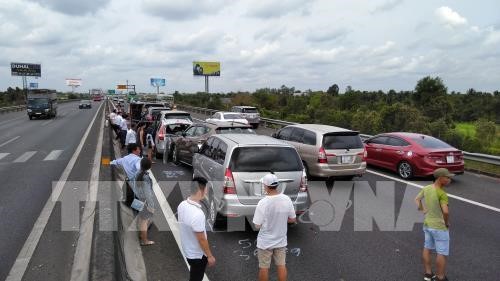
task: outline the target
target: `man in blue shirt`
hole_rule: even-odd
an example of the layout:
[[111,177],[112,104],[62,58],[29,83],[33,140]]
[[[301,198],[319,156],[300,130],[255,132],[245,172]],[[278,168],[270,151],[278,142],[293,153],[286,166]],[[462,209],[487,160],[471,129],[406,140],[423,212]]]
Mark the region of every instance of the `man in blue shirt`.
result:
[[125,205],[130,206],[134,198],[134,194],[130,185],[129,181],[134,179],[137,173],[140,169],[140,165],[141,157],[139,156],[141,152],[139,145],[135,143],[132,143],[127,146],[129,153],[127,156],[111,161],[110,165],[117,166],[117,165],[121,166],[125,170],[127,177],[125,181],[126,185],[126,196]]

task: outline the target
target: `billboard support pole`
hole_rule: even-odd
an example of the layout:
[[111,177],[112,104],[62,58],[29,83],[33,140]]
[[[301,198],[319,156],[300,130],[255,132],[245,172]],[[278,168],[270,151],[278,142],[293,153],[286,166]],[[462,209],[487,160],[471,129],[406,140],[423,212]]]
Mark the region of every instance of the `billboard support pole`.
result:
[[25,97],[25,101],[27,105],[27,93],[28,87],[27,76],[22,76],[23,88],[24,95]]
[[205,75],[205,91],[208,95],[209,91],[209,76],[207,75]]

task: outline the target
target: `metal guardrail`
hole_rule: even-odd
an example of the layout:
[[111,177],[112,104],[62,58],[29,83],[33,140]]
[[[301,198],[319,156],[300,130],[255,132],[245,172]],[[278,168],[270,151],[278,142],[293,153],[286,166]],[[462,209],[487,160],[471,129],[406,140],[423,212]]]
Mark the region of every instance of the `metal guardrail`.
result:
[[[0,114],[16,111],[21,111],[26,109],[26,105],[17,105],[19,106],[1,107],[0,110]],[[78,101],[82,99],[68,99],[66,100],[58,100],[58,103],[62,103]]]
[[[474,161],[496,165],[500,165],[500,156],[491,155],[476,153],[472,153],[463,151],[464,157],[466,159]],[[189,106],[185,105],[177,105],[177,108],[201,114],[210,115],[220,110],[209,109]],[[261,124],[265,126],[265,127],[269,127],[269,125],[282,127],[295,124],[299,124],[297,123],[291,122],[266,118],[261,118]],[[360,134],[360,137],[364,140],[372,137],[372,135]]]

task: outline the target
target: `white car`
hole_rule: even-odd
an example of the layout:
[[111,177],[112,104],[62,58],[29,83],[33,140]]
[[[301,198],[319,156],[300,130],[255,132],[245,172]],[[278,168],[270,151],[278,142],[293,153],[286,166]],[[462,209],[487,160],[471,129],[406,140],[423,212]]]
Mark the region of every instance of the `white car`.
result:
[[171,144],[173,143],[172,139],[178,137],[176,134],[182,132],[191,125],[193,124],[192,119],[189,113],[181,111],[162,111],[159,117],[161,121],[159,122],[155,136],[155,153],[158,158],[162,158],[165,154],[168,159],[171,148]]
[[220,121],[229,122],[234,122],[248,125],[249,124],[247,120],[241,115],[237,113],[231,112],[215,112],[211,118],[206,119],[207,122],[222,122]]

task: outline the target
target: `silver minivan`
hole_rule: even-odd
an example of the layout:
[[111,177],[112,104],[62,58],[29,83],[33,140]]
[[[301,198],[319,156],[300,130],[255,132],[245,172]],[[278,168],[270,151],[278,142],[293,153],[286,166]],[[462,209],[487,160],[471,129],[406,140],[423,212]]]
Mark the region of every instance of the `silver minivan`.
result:
[[360,176],[366,172],[366,152],[362,141],[359,135],[359,132],[332,126],[316,124],[297,124],[284,127],[272,136],[286,142],[294,146],[299,152],[308,175],[320,177],[347,177]]
[[258,129],[260,122],[260,115],[257,108],[252,106],[233,106],[231,110],[232,112],[236,112],[243,116],[254,129]]
[[243,134],[212,135],[193,157],[193,176],[203,176],[209,181],[208,206],[208,223],[215,223],[218,218],[230,217],[253,216],[258,202],[265,196],[261,178],[272,171],[278,178],[280,183],[278,190],[290,197],[298,214],[302,214],[308,208],[307,177],[299,155],[293,146],[268,136]]

